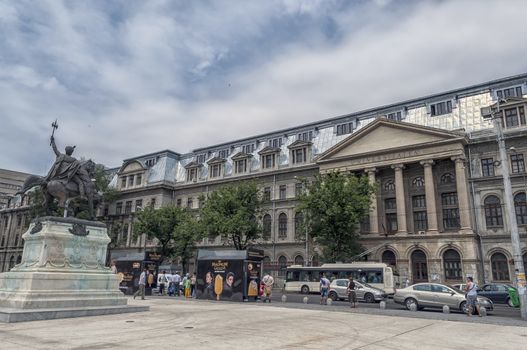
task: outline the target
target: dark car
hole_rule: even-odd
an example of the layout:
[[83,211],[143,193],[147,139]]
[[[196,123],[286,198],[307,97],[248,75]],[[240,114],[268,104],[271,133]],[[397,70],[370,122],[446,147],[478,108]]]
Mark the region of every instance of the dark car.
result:
[[513,307],[508,291],[509,288],[515,288],[510,285],[502,283],[488,283],[490,284],[485,284],[480,287],[477,291],[478,295],[486,297],[490,299],[495,303],[507,304],[511,307]]

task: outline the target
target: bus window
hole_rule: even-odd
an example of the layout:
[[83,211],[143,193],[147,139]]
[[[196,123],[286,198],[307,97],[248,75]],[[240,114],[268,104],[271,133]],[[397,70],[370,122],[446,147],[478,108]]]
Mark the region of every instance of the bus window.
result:
[[376,270],[372,271],[368,271],[367,276],[367,283],[383,283],[383,279],[382,272],[381,270]]
[[344,279],[348,278],[348,274],[350,274],[346,271],[340,271],[338,274],[338,278],[340,279]]

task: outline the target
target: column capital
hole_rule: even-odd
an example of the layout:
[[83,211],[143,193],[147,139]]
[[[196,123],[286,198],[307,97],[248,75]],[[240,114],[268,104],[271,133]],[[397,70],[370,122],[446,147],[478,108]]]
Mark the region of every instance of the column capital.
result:
[[430,159],[426,160],[420,161],[420,164],[425,167],[431,166],[435,164],[434,160],[433,159]]
[[375,174],[377,170],[375,167],[371,167],[369,168],[365,168],[364,171],[369,174],[371,173]]
[[395,164],[391,166],[391,168],[397,171],[398,170],[402,170],[406,167],[405,166],[404,164]]
[[465,162],[466,159],[464,155],[455,155],[457,156],[453,156],[452,155],[451,160],[457,163]]

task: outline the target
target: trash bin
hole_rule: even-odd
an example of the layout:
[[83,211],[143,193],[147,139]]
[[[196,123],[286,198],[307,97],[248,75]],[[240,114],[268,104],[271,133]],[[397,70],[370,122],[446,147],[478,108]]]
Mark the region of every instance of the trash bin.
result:
[[516,289],[511,287],[512,288],[508,288],[508,293],[513,307],[518,307],[520,306],[520,302],[517,290]]

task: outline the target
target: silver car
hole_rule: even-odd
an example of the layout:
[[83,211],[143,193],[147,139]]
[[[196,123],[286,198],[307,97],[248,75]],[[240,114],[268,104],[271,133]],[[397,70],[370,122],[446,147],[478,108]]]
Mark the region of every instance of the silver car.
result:
[[[357,300],[361,300],[369,303],[373,303],[377,301],[380,301],[385,299],[387,295],[383,290],[373,287],[365,283],[354,281],[356,286],[355,293],[356,291]],[[328,297],[334,300],[339,300],[348,299],[347,286],[348,288],[348,279],[336,279],[331,282]]]
[[[448,305],[451,309],[466,312],[466,301],[465,294],[460,290],[445,285],[434,283],[418,283],[402,289],[397,289],[394,295],[394,302],[403,305],[410,311],[413,303],[416,305],[417,309],[430,308],[441,308],[445,305]],[[493,311],[493,305],[492,301],[484,297],[478,296],[477,298],[479,305],[485,307],[487,311]]]

